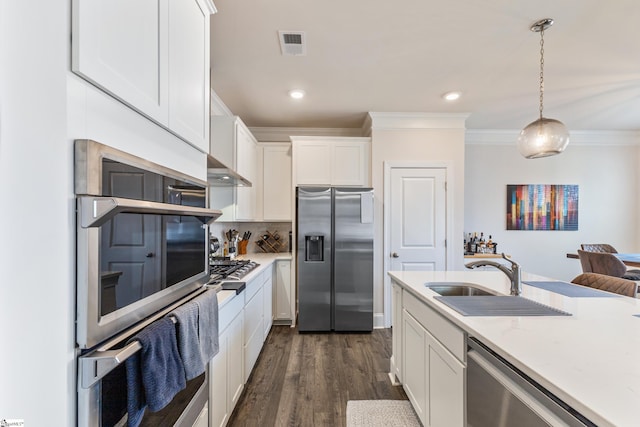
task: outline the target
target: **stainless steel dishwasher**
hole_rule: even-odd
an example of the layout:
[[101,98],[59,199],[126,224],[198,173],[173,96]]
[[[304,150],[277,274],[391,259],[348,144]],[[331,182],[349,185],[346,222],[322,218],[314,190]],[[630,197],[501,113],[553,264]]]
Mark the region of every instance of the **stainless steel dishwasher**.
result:
[[499,427],[590,426],[597,426],[577,412],[476,339],[471,336],[468,340],[467,377],[467,413],[468,427]]

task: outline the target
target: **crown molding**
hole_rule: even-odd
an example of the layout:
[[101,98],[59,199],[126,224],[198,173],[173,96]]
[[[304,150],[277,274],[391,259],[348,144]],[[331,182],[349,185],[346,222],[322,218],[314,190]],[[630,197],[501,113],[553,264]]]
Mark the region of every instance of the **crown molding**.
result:
[[424,113],[416,112],[412,113],[400,112],[369,112],[366,118],[363,126],[364,134],[368,134],[372,130],[391,130],[414,129],[465,129],[465,122],[469,115],[466,113]]
[[234,116],[230,109],[226,106],[222,100],[212,88],[210,91],[210,115],[214,116]]
[[[616,145],[640,145],[640,131],[591,130],[585,130],[581,131],[570,131],[570,144],[577,145],[605,145],[609,146]],[[520,133],[520,130],[470,130],[468,129],[465,134],[465,144],[471,145],[478,144],[503,145],[508,145],[515,144]]]
[[259,142],[290,142],[290,137],[293,136],[332,137],[362,137],[362,130],[359,128],[313,128],[291,127],[249,127],[250,131]]

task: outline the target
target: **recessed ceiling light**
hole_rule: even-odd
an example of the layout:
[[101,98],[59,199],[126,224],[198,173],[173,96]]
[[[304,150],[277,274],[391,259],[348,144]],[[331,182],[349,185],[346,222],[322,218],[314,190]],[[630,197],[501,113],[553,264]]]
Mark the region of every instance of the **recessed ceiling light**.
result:
[[296,89],[294,90],[289,91],[289,96],[294,99],[302,99],[305,95],[305,91]]
[[453,92],[448,92],[446,93],[442,96],[445,100],[450,101],[454,101],[460,98],[461,94],[461,92],[455,91],[451,91]]

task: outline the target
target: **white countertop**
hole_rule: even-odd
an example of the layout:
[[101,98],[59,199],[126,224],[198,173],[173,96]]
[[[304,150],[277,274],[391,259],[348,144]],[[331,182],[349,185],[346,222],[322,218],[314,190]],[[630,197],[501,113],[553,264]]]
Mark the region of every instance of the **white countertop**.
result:
[[[286,252],[282,253],[253,253],[240,256],[236,259],[243,260],[249,260],[257,262],[260,265],[245,276],[240,280],[246,282],[251,280],[274,262],[278,260],[290,260],[293,254]],[[235,291],[220,290],[217,295],[219,310],[230,301],[236,295]],[[232,281],[231,279],[224,281]]]
[[[424,286],[427,281],[462,281],[475,283],[505,295],[509,295],[509,279],[500,271],[445,271],[427,272],[405,271],[389,273],[398,283],[471,335],[477,338],[525,373],[599,426],[640,426],[640,316],[640,300],[627,297],[597,298],[571,298],[523,284],[523,291],[521,296],[571,313],[573,316],[531,317],[478,317],[464,316],[433,298],[438,295]],[[524,273],[521,280],[556,280]]]

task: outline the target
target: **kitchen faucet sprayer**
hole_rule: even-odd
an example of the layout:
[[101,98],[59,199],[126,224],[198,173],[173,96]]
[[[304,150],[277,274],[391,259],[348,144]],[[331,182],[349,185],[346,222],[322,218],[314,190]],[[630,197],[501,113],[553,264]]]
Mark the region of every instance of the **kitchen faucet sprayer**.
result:
[[502,258],[511,263],[511,268],[497,262],[486,260],[475,261],[464,265],[470,269],[486,266],[491,266],[496,268],[503,272],[509,278],[511,283],[510,292],[511,295],[516,296],[520,295],[522,290],[520,265],[516,262],[511,260],[502,252]]

